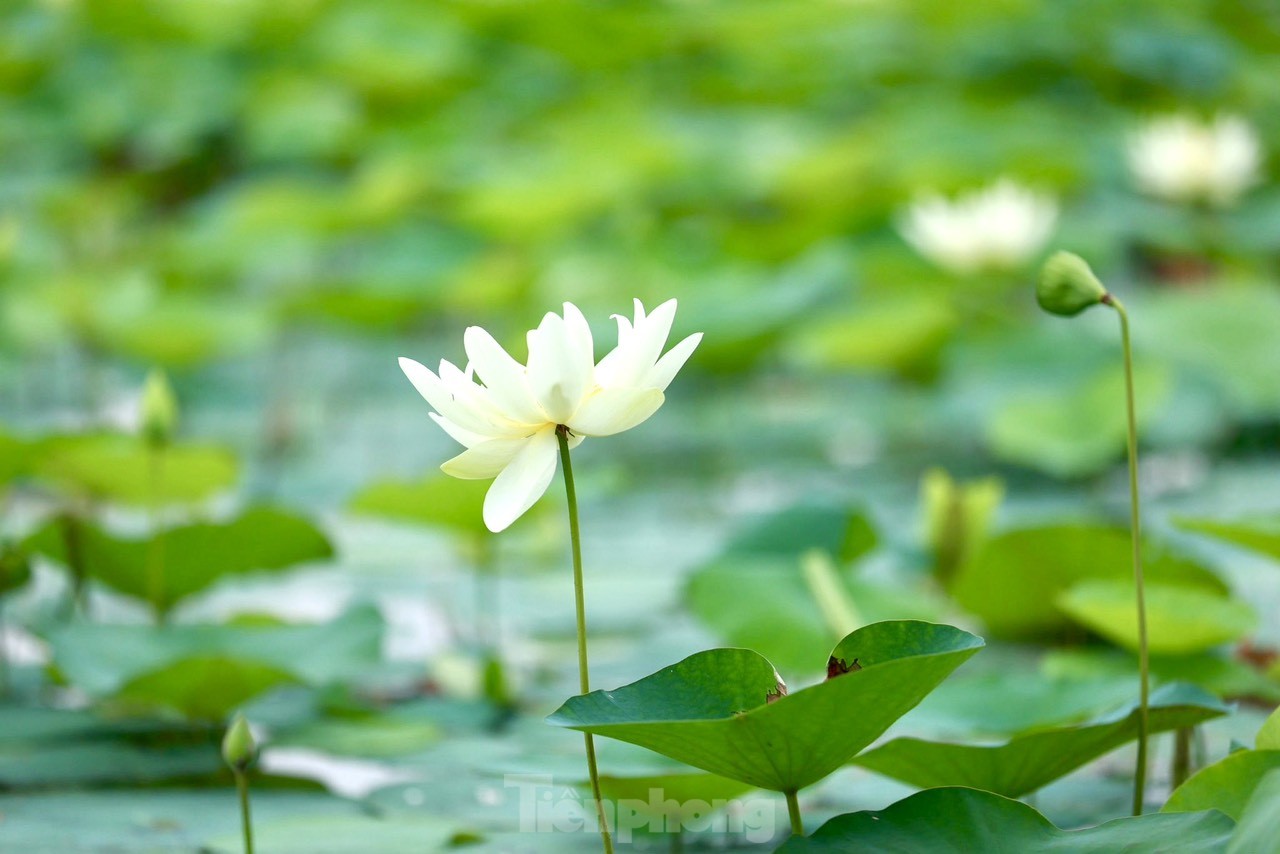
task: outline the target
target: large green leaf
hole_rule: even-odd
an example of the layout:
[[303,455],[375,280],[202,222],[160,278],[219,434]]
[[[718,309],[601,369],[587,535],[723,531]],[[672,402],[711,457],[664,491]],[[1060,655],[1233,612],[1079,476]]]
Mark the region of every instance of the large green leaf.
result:
[[1180,519],[1175,522],[1178,526],[1187,530],[1208,535],[1240,547],[1280,560],[1280,521],[1274,518],[1263,518],[1246,521],[1234,522],[1225,522],[1209,519]]
[[[1209,652],[1177,655],[1156,655],[1151,657],[1151,672],[1158,682],[1184,682],[1193,684],[1217,696],[1227,698],[1246,698],[1268,702],[1280,702],[1280,684],[1247,662]],[[1043,659],[1045,670],[1059,677],[1089,678],[1103,676],[1136,678],[1138,667],[1136,656],[1114,648],[1094,646],[1085,648],[1061,649],[1050,652]]]
[[981,639],[953,627],[912,621],[874,623],[852,633],[837,645],[831,656],[860,668],[783,697],[776,697],[780,680],[770,661],[750,650],[720,649],[701,652],[628,686],[572,698],[547,719],[553,724],[628,741],[708,771],[766,789],[791,792],[822,779],[879,736],[984,644]]
[[96,698],[112,698],[204,713],[213,708],[228,709],[285,679],[323,686],[359,674],[379,659],[382,622],[375,608],[357,608],[328,624],[291,626],[179,625],[161,626],[74,624],[55,630],[49,638],[55,664],[68,681]]
[[779,849],[779,854],[807,854],[811,852],[901,852],[905,854],[1024,854],[1028,852],[1060,852],[1064,854],[1112,854],[1123,851],[1158,851],[1164,854],[1198,854],[1224,850],[1235,824],[1229,817],[1212,811],[1173,815],[1158,814],[1114,820],[1095,827],[1072,831],[1060,830],[1031,806],[990,793],[966,788],[938,788],[920,792],[879,811],[851,813],[831,819],[809,838],[792,838]]
[[[1059,595],[1080,581],[1095,579],[1123,580],[1132,578],[1130,537],[1124,527],[1081,523],[1019,529],[995,536],[958,570],[950,592],[963,607],[981,617],[992,634],[1013,637],[1036,637],[1059,632],[1070,625],[1054,603]],[[1165,582],[1225,593],[1227,588],[1215,575],[1203,566],[1144,544],[1144,565],[1147,581],[1158,583]]]
[[[68,559],[67,525],[75,526],[74,539],[86,575],[124,594],[154,602],[165,612],[184,597],[200,592],[225,577],[257,571],[279,570],[333,556],[329,540],[308,520],[277,508],[259,507],[248,510],[226,523],[197,523],[170,528],[143,540],[117,537],[91,523],[72,519],[54,519],[28,539],[29,548],[65,565]],[[151,572],[157,566],[163,567],[158,590],[153,590]],[[158,603],[151,599],[158,592]]]
[[62,786],[138,785],[177,780],[211,777],[225,768],[216,744],[139,744],[126,741],[96,740],[76,740],[59,743],[47,742],[0,748],[0,788],[40,788]]
[[[1075,477],[1098,472],[1124,455],[1127,431],[1123,375],[1118,367],[1108,370],[1076,389],[1047,391],[1040,397],[1016,397],[1000,409],[988,424],[987,437],[994,453],[1001,458],[1061,477]],[[1168,370],[1146,365],[1134,373],[1139,421],[1149,416],[1167,397],[1171,383]]]
[[1230,754],[1218,762],[1199,770],[1174,791],[1163,808],[1162,812],[1190,812],[1209,809],[1216,809],[1238,820],[1242,815],[1250,798],[1264,777],[1280,768],[1280,750],[1242,750]]
[[192,366],[217,356],[254,349],[264,344],[269,337],[271,318],[268,313],[252,310],[248,304],[201,296],[171,296],[140,311],[126,313],[105,312],[93,332],[99,346],[136,358],[146,364],[160,364],[178,367]]
[[114,702],[127,708],[171,710],[194,720],[221,721],[242,704],[272,688],[299,681],[290,672],[280,667],[221,655],[193,655],[131,679],[113,697]]
[[368,484],[351,499],[347,507],[353,512],[423,525],[445,527],[468,535],[489,536],[482,517],[483,499],[489,487],[488,481],[472,480],[461,480],[439,474],[417,481],[384,480]]
[[[1140,712],[1134,703],[1114,712],[1083,723],[1036,730],[1016,737],[1003,744],[987,746],[931,742],[913,738],[898,738],[854,758],[855,764],[919,787],[965,786],[1016,798],[1036,790],[1139,736]],[[1151,697],[1149,724],[1152,733],[1192,726],[1230,712],[1229,708],[1201,690],[1187,685],[1168,685],[1157,690]]]
[[1280,410],[1280,388],[1275,381],[1274,365],[1280,361],[1280,338],[1273,333],[1280,322],[1280,299],[1270,288],[1218,287],[1202,289],[1164,289],[1146,308],[1145,321],[1135,325],[1134,331],[1139,350],[1160,355],[1213,388],[1219,401],[1236,416],[1245,419],[1273,416]]
[[1280,846],[1280,770],[1274,770],[1267,773],[1256,787],[1239,819],[1226,854],[1255,854],[1259,852],[1276,851]]
[[[255,849],[268,854],[338,854],[351,851],[376,851],[388,854],[420,854],[431,851],[444,851],[452,847],[450,842],[460,831],[447,817],[401,814],[380,815],[344,815],[307,816],[260,823],[255,826]],[[205,841],[198,850],[223,854],[237,854],[243,850],[243,839],[238,833],[228,832]]]
[[105,719],[90,712],[28,707],[0,706],[0,788],[33,788],[64,785],[132,785],[173,779],[204,778],[226,769],[217,749],[216,732],[152,719]]
[[872,302],[862,301],[854,311],[836,315],[822,314],[799,331],[793,348],[797,359],[808,365],[915,376],[928,374],[940,348],[947,340],[956,322],[955,314],[945,302],[926,295],[910,295],[905,297],[897,296]]
[[87,434],[55,437],[39,444],[33,466],[35,473],[43,479],[72,490],[110,501],[139,506],[202,501],[233,486],[238,476],[238,466],[233,453],[219,446],[199,444],[181,444],[166,449],[158,467],[151,452],[138,438],[108,434]]
[[[1249,604],[1209,591],[1149,581],[1146,585],[1146,606],[1149,650],[1157,654],[1178,654],[1200,652],[1248,635],[1257,627],[1257,616]],[[1139,645],[1136,607],[1136,593],[1132,581],[1114,580],[1096,580],[1078,583],[1057,598],[1059,607],[1077,622],[1127,649],[1137,650]]]
[[309,722],[301,726],[273,733],[272,746],[306,747],[334,754],[363,757],[390,757],[419,752],[440,740],[442,733],[439,726],[426,718],[408,716],[391,711],[385,714],[348,717],[331,717]]

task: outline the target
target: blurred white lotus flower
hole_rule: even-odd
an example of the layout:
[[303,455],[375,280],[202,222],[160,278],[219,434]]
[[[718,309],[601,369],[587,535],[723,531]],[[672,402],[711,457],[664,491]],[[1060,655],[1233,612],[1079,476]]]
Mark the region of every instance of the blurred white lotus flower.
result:
[[1175,115],[1151,120],[1129,138],[1127,149],[1129,166],[1140,188],[1151,195],[1178,202],[1203,201],[1219,206],[1231,204],[1245,191],[1260,180],[1261,144],[1253,128],[1240,116],[1220,115],[1210,124],[1204,124],[1189,116]]
[[591,329],[579,309],[565,302],[563,317],[550,312],[528,336],[528,366],[516,362],[482,327],[469,327],[464,334],[464,345],[469,361],[465,371],[442,359],[438,374],[409,358],[399,359],[403,372],[435,410],[430,416],[467,450],[440,466],[445,473],[463,479],[495,479],[484,502],[484,522],[492,532],[502,531],[527,511],[546,490],[556,470],[558,447],[556,427],[567,426],[571,448],[587,437],[612,435],[641,424],[662,405],[665,390],[701,340],[701,333],[689,336],[663,355],[678,304],[673,298],[646,315],[642,304],[636,299],[634,321],[617,315],[619,345],[596,365]]
[[1042,249],[1052,232],[1057,216],[1057,205],[1052,198],[1032,191],[1008,179],[1002,179],[988,188],[961,196],[952,201],[935,194],[919,198],[906,211],[899,223],[899,232],[921,254],[940,267],[954,273],[966,275],[993,270],[1013,270],[1025,265]]

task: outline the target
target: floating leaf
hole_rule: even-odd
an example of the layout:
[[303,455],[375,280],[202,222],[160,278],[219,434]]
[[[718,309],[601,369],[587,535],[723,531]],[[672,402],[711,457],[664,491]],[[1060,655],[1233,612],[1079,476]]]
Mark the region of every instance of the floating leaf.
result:
[[[182,599],[204,590],[225,577],[257,571],[275,571],[331,557],[334,552],[327,538],[308,520],[277,508],[260,507],[250,509],[226,523],[198,523],[171,528],[145,539],[119,538],[88,522],[71,519],[53,520],[26,541],[29,548],[65,565],[68,559],[65,525],[74,525],[78,552],[83,569],[92,578],[124,594],[151,601],[154,593],[159,592],[159,610],[166,611]],[[152,590],[153,561],[162,561],[163,572],[158,591]]]
[[[914,738],[898,738],[854,758],[854,763],[918,787],[965,786],[1015,798],[1036,790],[1137,737],[1140,713],[1135,703],[1085,723],[1036,730],[999,745],[986,746],[932,742]],[[1154,692],[1151,698],[1149,724],[1152,733],[1192,726],[1229,713],[1231,709],[1199,689],[1186,685],[1167,685]]]
[[[1185,682],[1196,685],[1219,697],[1256,699],[1266,702],[1280,702],[1280,684],[1245,662],[1211,653],[1151,656],[1151,671],[1156,680],[1162,682]],[[1133,679],[1137,670],[1136,656],[1116,649],[1095,647],[1086,649],[1056,650],[1047,654],[1043,660],[1045,672],[1060,677],[1086,678],[1108,675]]]
[[[454,822],[445,818],[401,813],[377,816],[363,814],[310,816],[255,823],[254,832],[255,848],[271,854],[319,854],[323,852],[376,851],[388,854],[418,854],[422,852],[448,850],[451,841],[459,832]],[[228,854],[237,854],[243,850],[243,839],[235,833],[227,833],[209,840],[200,846],[200,850]]]
[[[1257,616],[1248,604],[1206,591],[1148,581],[1146,585],[1146,605],[1149,648],[1152,653],[1178,654],[1200,652],[1247,635],[1257,627]],[[1127,649],[1138,650],[1136,595],[1132,582],[1099,580],[1083,582],[1072,587],[1058,598],[1059,607],[1077,622]]]
[[455,479],[440,474],[417,481],[384,480],[367,485],[347,505],[351,512],[418,524],[448,528],[468,535],[489,536],[482,517],[483,500],[490,484],[486,481]]
[[440,728],[429,720],[406,718],[391,712],[386,714],[346,718],[328,718],[311,722],[303,726],[274,733],[271,743],[273,747],[306,747],[334,754],[364,757],[391,757],[419,752],[439,741],[442,735]]
[[123,785],[138,785],[177,780],[212,777],[224,769],[216,745],[147,745],[118,741],[75,741],[62,743],[42,743],[15,749],[11,747],[0,749],[0,786],[7,788],[39,788],[56,786]]
[[142,784],[175,779],[206,778],[224,770],[215,741],[208,731],[156,720],[138,719],[107,720],[87,711],[13,707],[0,707],[0,788],[31,788],[64,785]]
[[917,376],[930,371],[940,349],[949,337],[956,323],[954,313],[946,302],[932,297],[916,295],[860,304],[854,312],[830,316],[817,315],[817,319],[799,331],[796,346],[797,358],[805,364],[829,368],[851,369]]
[[266,343],[270,332],[270,314],[252,310],[248,305],[184,295],[170,297],[140,312],[131,312],[126,315],[107,314],[93,331],[100,346],[131,356],[145,363],[182,367],[195,365],[220,355],[254,349]]
[[291,673],[279,667],[218,655],[194,655],[134,678],[122,686],[113,696],[114,701],[128,708],[173,710],[188,718],[207,721],[220,721],[242,704],[272,688],[298,681]]
[[379,659],[382,623],[376,609],[359,607],[326,625],[251,627],[228,625],[169,625],[161,626],[74,624],[55,630],[49,638],[55,664],[68,681],[95,697],[151,702],[170,707],[229,708],[245,700],[249,688],[265,689],[288,679],[321,686],[361,673]]
[[768,695],[777,690],[778,675],[769,661],[751,650],[720,649],[701,652],[628,686],[572,698],[548,719],[550,723],[631,742],[716,774],[775,791],[795,791],[826,776],[874,740],[983,645],[981,639],[953,627],[912,621],[874,623],[852,633],[837,645],[831,656],[847,661],[860,660],[862,669],[767,702]]
[[[1077,477],[1098,472],[1123,456],[1126,446],[1127,428],[1124,378],[1119,368],[1108,370],[1074,390],[1047,392],[1041,397],[1016,397],[995,413],[987,428],[987,439],[997,457],[1062,477]],[[1139,422],[1145,420],[1161,405],[1170,392],[1171,380],[1168,370],[1151,366],[1139,367],[1134,377]]]
[[[1123,527],[1079,523],[1020,529],[1004,533],[990,539],[971,560],[960,566],[951,589],[952,596],[966,609],[978,615],[995,635],[1014,637],[1037,637],[1059,632],[1071,625],[1055,605],[1057,596],[1079,582],[1094,579],[1126,580],[1132,578],[1130,533]],[[1227,588],[1211,571],[1197,564],[1160,550],[1148,543],[1144,545],[1144,567],[1148,582],[1177,584],[1225,594]]]
[[231,487],[238,477],[238,466],[231,452],[216,445],[180,444],[166,449],[158,467],[151,451],[135,437],[105,434],[89,434],[81,436],[60,436],[39,444],[33,470],[44,480],[105,500],[138,506],[202,501]]
[[1112,854],[1119,851],[1159,851],[1163,854],[1199,854],[1223,849],[1232,833],[1235,822],[1222,814],[1210,811],[1175,815],[1158,814],[1114,820],[1095,827],[1063,832],[1031,806],[990,793],[966,788],[938,788],[919,792],[882,810],[845,814],[830,820],[808,838],[792,837],[779,850],[779,854],[863,851],[892,852],[927,852],[931,854],[1019,854],[1051,851],[1066,854]]
[[1261,519],[1237,522],[1224,522],[1207,519],[1180,519],[1175,523],[1183,529],[1208,535],[1240,547],[1280,560],[1280,523],[1275,519]]
[[1160,355],[1213,388],[1221,401],[1238,418],[1249,419],[1274,416],[1280,409],[1280,388],[1275,380],[1274,366],[1280,362],[1280,338],[1274,334],[1280,319],[1280,298],[1268,288],[1163,289],[1145,309],[1145,321],[1134,326],[1139,351]]

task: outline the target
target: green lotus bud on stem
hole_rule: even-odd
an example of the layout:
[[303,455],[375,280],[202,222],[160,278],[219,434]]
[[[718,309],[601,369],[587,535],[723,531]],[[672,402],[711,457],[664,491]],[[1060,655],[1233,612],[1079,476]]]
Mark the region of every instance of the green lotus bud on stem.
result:
[[175,432],[178,416],[178,407],[172,388],[164,372],[159,369],[152,369],[145,382],[142,398],[142,435],[146,442],[153,447],[159,448],[169,445]]
[[1138,477],[1138,441],[1129,316],[1124,304],[1108,292],[1083,259],[1072,253],[1061,251],[1051,256],[1043,267],[1037,287],[1037,301],[1042,308],[1054,314],[1072,316],[1095,304],[1104,304],[1114,310],[1119,320],[1125,384],[1132,557],[1137,605],[1140,710],[1134,783],[1133,816],[1141,815],[1144,809],[1149,737],[1149,649],[1145,597],[1145,585],[1141,551],[1140,495]]
[[247,721],[242,714],[237,714],[231,725],[226,731],[222,744],[222,755],[227,764],[238,774],[244,771],[253,761],[256,755],[256,744],[254,740]]
[[1073,316],[1094,305],[1108,301],[1108,293],[1084,259],[1074,253],[1059,251],[1049,258],[1042,268],[1036,291],[1037,301],[1041,308],[1051,313],[1063,316]]

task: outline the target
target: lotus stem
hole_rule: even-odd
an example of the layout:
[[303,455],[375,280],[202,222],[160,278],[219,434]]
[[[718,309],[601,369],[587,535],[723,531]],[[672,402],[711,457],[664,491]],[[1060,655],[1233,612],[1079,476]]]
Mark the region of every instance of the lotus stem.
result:
[[[584,589],[578,509],[568,441],[569,429],[560,424],[556,429],[566,493],[572,554],[576,617],[580,693],[584,695],[590,693]],[[584,733],[584,740],[593,797],[595,801],[604,851],[608,854],[612,854],[613,846],[601,793],[593,736],[589,733]]]
[[1189,777],[1192,769],[1192,748],[1195,731],[1195,727],[1184,727],[1176,730],[1175,735],[1174,751],[1171,768],[1171,788],[1176,789]]
[[152,448],[149,453],[150,497],[148,512],[151,536],[147,556],[147,573],[148,595],[154,611],[156,624],[165,624],[167,617],[167,609],[164,602],[165,574],[164,570],[165,558],[165,533],[159,518],[159,507],[162,497],[162,490],[164,451],[160,448]]
[[804,836],[804,832],[802,818],[798,802],[797,790],[788,790],[785,794],[790,820],[792,834],[796,836]]
[[1141,560],[1140,505],[1137,460],[1137,436],[1136,413],[1129,321],[1127,313],[1121,301],[1109,293],[1100,298],[1103,303],[1115,309],[1120,321],[1126,394],[1128,467],[1130,496],[1132,559],[1136,592],[1140,680],[1140,711],[1138,744],[1133,801],[1133,816],[1142,815],[1145,799],[1145,786],[1147,766],[1149,725],[1149,658],[1144,579]]
[[242,828],[245,854],[253,854],[254,850],[250,804],[247,775],[243,770],[236,769],[234,772],[238,791],[241,813]]

